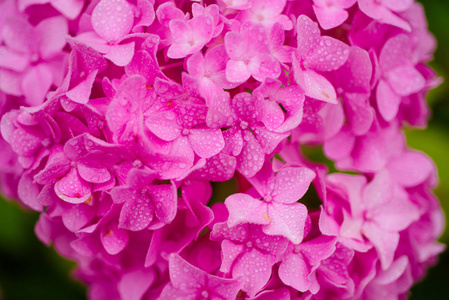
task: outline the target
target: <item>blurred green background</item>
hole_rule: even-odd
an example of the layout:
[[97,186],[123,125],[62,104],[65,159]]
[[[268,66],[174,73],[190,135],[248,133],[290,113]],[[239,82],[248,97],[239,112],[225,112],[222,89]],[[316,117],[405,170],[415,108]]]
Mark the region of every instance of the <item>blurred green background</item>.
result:
[[[75,264],[62,258],[51,248],[47,248],[34,236],[34,225],[38,217],[36,213],[25,211],[14,203],[0,200],[0,300],[63,299],[67,300],[86,299],[86,290],[83,284],[72,279],[69,275]],[[422,0],[426,10],[430,31],[434,33],[438,41],[438,48],[435,54],[435,59],[431,64],[438,74],[447,80],[429,94],[428,100],[433,112],[433,116],[425,130],[415,130],[406,132],[410,147],[424,151],[434,160],[438,167],[440,184],[435,192],[439,198],[445,211],[449,213],[449,64],[449,0]],[[411,300],[418,300],[449,299],[449,255],[447,250],[441,255],[439,264],[430,270],[427,278],[412,289]],[[449,233],[447,229],[440,241],[447,244],[449,240]]]

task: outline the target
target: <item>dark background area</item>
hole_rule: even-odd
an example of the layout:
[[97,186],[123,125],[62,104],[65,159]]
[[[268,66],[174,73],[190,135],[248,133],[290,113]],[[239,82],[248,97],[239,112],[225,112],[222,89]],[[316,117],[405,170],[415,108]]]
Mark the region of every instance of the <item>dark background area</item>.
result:
[[[34,234],[34,225],[38,217],[37,213],[26,211],[21,208],[15,203],[0,199],[0,300],[61,299],[69,300],[86,299],[86,291],[84,285],[71,278],[70,273],[76,265],[60,257],[52,248],[48,248],[39,241]],[[438,48],[435,54],[435,59],[431,64],[440,76],[447,80],[429,94],[428,100],[433,112],[433,116],[425,130],[414,130],[407,131],[407,136],[410,146],[423,151],[433,158],[438,167],[440,184],[435,192],[439,198],[445,211],[449,212],[449,63],[449,1],[443,0],[422,0],[426,10],[430,30],[436,36],[438,43]],[[447,250],[441,255],[439,264],[431,269],[427,277],[412,289],[410,299],[417,300],[449,299],[449,255]],[[447,230],[440,240],[446,245],[449,241],[449,235]]]

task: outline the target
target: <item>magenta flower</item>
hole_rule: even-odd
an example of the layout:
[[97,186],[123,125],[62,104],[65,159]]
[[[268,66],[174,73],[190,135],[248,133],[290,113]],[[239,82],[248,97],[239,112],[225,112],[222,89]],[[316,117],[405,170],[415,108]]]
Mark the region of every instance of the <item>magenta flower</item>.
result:
[[376,91],[376,98],[379,112],[385,120],[390,121],[396,117],[401,101],[401,97],[408,96],[419,91],[425,87],[425,80],[421,73],[416,69],[412,60],[412,54],[409,40],[406,35],[398,35],[387,41],[382,49],[379,58],[379,66],[382,78],[379,81]]
[[[43,20],[34,27],[27,20],[17,17],[6,21],[4,26],[2,35],[5,46],[0,46],[0,90],[8,94],[19,96],[24,95],[30,105],[38,105],[42,103],[47,93],[53,84],[60,85],[62,74],[61,66],[64,55],[62,50],[66,43],[65,38],[68,32],[67,20],[62,17],[54,17]],[[39,80],[39,85],[33,84]]]
[[333,254],[335,250],[336,239],[334,237],[324,236],[321,236],[297,245],[290,244],[284,258],[279,267],[279,276],[284,283],[295,288],[299,291],[304,292],[310,290],[314,295],[319,291],[319,285],[316,278],[316,269],[320,266],[321,262]]
[[304,98],[303,91],[296,85],[291,85],[283,87],[280,81],[269,78],[267,78],[259,87],[255,89],[253,93],[256,99],[255,107],[258,113],[261,117],[260,120],[268,130],[279,132],[286,132],[298,126],[302,120]]
[[183,58],[200,50],[211,40],[214,32],[214,25],[212,17],[205,15],[199,15],[188,21],[178,20],[177,19],[170,21],[169,25],[173,41],[167,52],[167,56],[174,59]]
[[290,20],[288,16],[282,14],[287,1],[285,0],[277,0],[273,1],[265,0],[252,0],[250,9],[243,10],[238,14],[237,18],[241,23],[250,22],[256,24],[261,24],[269,31],[275,23],[280,23],[285,30],[291,30],[293,27],[292,21]]
[[224,273],[229,274],[234,278],[243,277],[243,285],[242,289],[251,297],[258,293],[268,281],[271,275],[271,268],[279,259],[279,255],[284,251],[287,244],[287,240],[278,236],[269,236],[264,234],[259,226],[255,225],[247,224],[240,225],[230,228],[224,223],[219,223],[214,225],[211,239],[222,241],[221,245],[223,254],[223,259],[220,271]]
[[355,4],[358,0],[313,0],[313,9],[317,17],[319,23],[322,28],[326,30],[337,27],[343,23],[347,19],[349,14],[346,10]]
[[18,6],[20,11],[23,11],[30,6],[37,4],[39,5],[47,3],[51,4],[53,8],[57,10],[68,19],[72,20],[76,19],[82,10],[84,6],[85,2],[84,0],[69,0],[65,1],[55,0],[18,0]]
[[228,59],[224,45],[218,45],[208,50],[204,56],[201,52],[197,52],[188,58],[186,62],[186,67],[190,77],[197,81],[199,86],[199,92],[201,96],[210,101],[213,96],[219,93],[223,93],[223,89],[230,89],[234,88],[239,84],[229,82],[226,78],[225,72]]
[[91,20],[93,31],[84,32],[77,36],[78,39],[84,42],[96,50],[105,55],[103,56],[119,66],[125,66],[131,61],[134,51],[135,42],[121,43],[126,39],[134,24],[134,14],[133,7],[125,0],[100,0],[92,12]]
[[213,299],[217,298],[224,299],[235,299],[236,296],[242,284],[241,280],[237,279],[226,279],[211,275],[193,266],[184,260],[178,255],[172,254],[169,259],[169,270],[171,282],[166,286],[164,288],[159,298],[160,300],[171,299]]
[[225,201],[226,206],[229,211],[228,225],[231,227],[245,223],[250,223],[263,225],[262,228],[265,233],[271,235],[281,235],[291,240],[294,244],[298,244],[302,241],[304,234],[304,230],[307,214],[307,208],[302,204],[297,202],[306,192],[310,183],[315,178],[315,173],[309,169],[302,167],[286,166],[282,168],[275,174],[270,170],[271,166],[267,163],[261,171],[249,180],[257,191],[262,199],[262,201],[254,198],[249,195],[240,193],[229,196]]
[[[425,101],[426,93],[442,81],[426,63],[431,60],[436,43],[429,31],[422,6],[412,0],[329,0],[297,1],[275,0],[161,1],[151,0],[0,0],[0,193],[41,214],[35,232],[42,241],[78,264],[73,275],[87,284],[89,300],[119,299],[132,300],[157,299],[319,299],[405,299],[413,283],[421,279],[445,247],[437,241],[444,229],[444,217],[433,191],[438,181],[435,166],[425,154],[408,148],[403,127],[425,127],[430,111]],[[310,148],[323,149],[323,156]]]
[[364,237],[375,247],[384,270],[390,266],[393,260],[395,251],[399,242],[399,232],[408,227],[413,221],[418,219],[419,214],[417,206],[409,201],[406,194],[401,189],[394,185],[388,172],[380,171],[370,183],[366,184],[366,179],[360,176],[352,177],[342,175],[329,177],[332,183],[341,187],[346,194],[346,200],[328,197],[329,201],[347,201],[350,206],[349,210],[335,211],[331,213],[323,209],[319,227],[325,234],[338,236],[343,244],[355,249],[368,249],[372,246],[367,243]]
[[297,24],[298,46],[296,51],[293,55],[293,68],[295,79],[298,84],[304,91],[306,96],[331,103],[337,103],[335,88],[320,72],[327,72],[336,70],[345,63],[349,55],[349,47],[345,44],[338,40],[327,36],[321,36],[318,25],[305,15],[298,16]]
[[288,133],[279,133],[268,130],[258,122],[259,116],[257,111],[254,97],[248,93],[239,93],[232,99],[232,107],[237,119],[235,126],[223,132],[223,136],[226,142],[224,152],[229,155],[236,156],[237,160],[237,170],[247,177],[253,177],[262,167],[265,160],[265,154],[271,154],[282,140],[288,136]]
[[226,52],[230,59],[227,63],[226,70],[226,79],[230,82],[237,83],[241,83],[247,80],[252,76],[258,81],[262,81],[267,77],[277,78],[281,73],[279,63],[270,53],[267,32],[263,26],[252,25],[241,29],[240,33],[231,31],[226,34],[225,41]]
[[118,227],[133,231],[138,231],[147,228],[158,228],[171,222],[174,218],[176,214],[176,190],[174,184],[157,184],[153,182],[156,177],[157,173],[142,169],[132,169],[128,175],[126,185],[115,188],[111,190],[111,195],[115,203],[124,203],[120,215]]
[[397,14],[405,11],[410,8],[413,2],[412,0],[402,0],[394,1],[384,0],[380,1],[372,0],[358,0],[360,10],[370,17],[382,23],[390,24],[398,27],[407,31],[411,31],[410,25],[407,21],[402,18]]

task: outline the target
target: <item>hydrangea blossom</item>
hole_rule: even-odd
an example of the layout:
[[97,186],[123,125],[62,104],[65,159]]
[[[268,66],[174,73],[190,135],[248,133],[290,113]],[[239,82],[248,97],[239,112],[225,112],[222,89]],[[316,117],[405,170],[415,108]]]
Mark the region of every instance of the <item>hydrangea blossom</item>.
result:
[[[76,277],[88,284],[90,299],[144,300],[149,299],[404,299],[413,283],[423,278],[445,246],[437,242],[445,223],[439,203],[431,191],[437,184],[436,168],[426,154],[407,148],[403,126],[425,126],[429,113],[425,101],[426,92],[441,81],[427,65],[436,43],[428,31],[422,7],[413,1],[369,0],[251,0],[184,1],[122,0],[7,0],[1,2],[0,31],[0,187],[2,194],[40,213],[35,233],[46,245],[52,244],[60,254],[77,262]],[[335,162],[336,171],[331,174],[324,164],[309,160],[301,148],[305,145],[322,145],[325,156]]]

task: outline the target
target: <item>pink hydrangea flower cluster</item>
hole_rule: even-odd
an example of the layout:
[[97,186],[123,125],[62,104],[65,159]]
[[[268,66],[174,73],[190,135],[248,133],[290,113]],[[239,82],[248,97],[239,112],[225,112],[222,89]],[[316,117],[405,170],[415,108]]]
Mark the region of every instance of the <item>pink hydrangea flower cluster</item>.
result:
[[[439,203],[431,191],[437,184],[436,168],[426,155],[407,147],[402,127],[425,127],[429,112],[425,102],[426,92],[441,81],[425,63],[430,60],[436,43],[428,30],[422,6],[411,0],[219,0],[215,1],[157,0],[4,0],[0,2],[0,98],[1,102],[0,179],[2,193],[41,213],[35,232],[46,245],[52,243],[61,254],[78,262],[75,275],[89,285],[89,299],[162,300],[183,299],[404,299],[413,283],[422,277],[444,247],[437,242],[445,222]],[[334,162],[338,172],[330,173],[324,164],[310,160],[301,152],[303,145],[322,145],[325,156]],[[238,186],[226,198],[213,192],[229,180]]]

